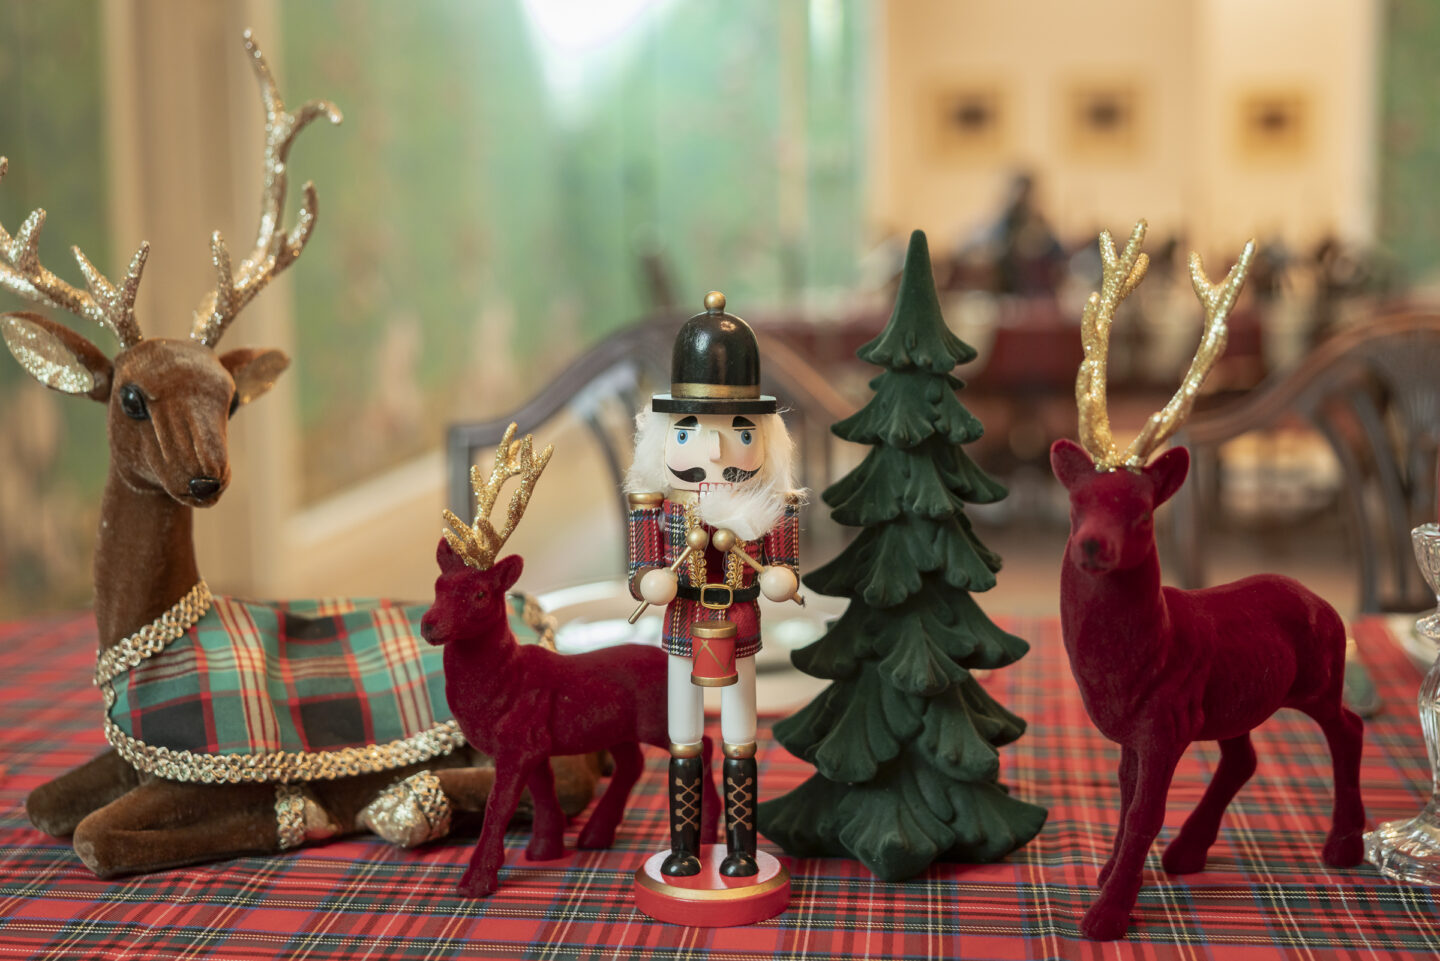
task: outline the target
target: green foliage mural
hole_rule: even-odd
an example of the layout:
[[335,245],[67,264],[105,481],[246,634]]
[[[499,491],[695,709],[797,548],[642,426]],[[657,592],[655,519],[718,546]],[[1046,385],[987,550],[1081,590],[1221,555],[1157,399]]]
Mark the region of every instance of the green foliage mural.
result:
[[712,287],[755,309],[798,305],[806,296],[852,287],[860,244],[862,138],[859,0],[799,4],[744,0],[722,4],[666,2],[580,5],[531,0],[383,2],[329,0],[283,5],[283,82],[290,97],[331,97],[347,114],[344,126],[298,143],[291,164],[321,190],[321,227],[295,278],[297,369],[308,496],[314,497],[439,443],[447,420],[499,415],[519,405],[556,370],[603,336],[659,310],[664,295],[647,279],[645,260],[663,263],[679,317]]
[[1380,172],[1380,239],[1397,258],[1408,281],[1420,280],[1440,274],[1440,194],[1434,187],[1436,171],[1440,169],[1440,60],[1434,53],[1440,43],[1440,5],[1430,0],[1385,0],[1382,50],[1380,54],[1381,122],[1378,156]]
[[[9,171],[0,185],[0,221],[13,233],[35,207],[44,207],[48,215],[40,246],[42,262],[71,283],[84,287],[69,247],[77,244],[103,272],[115,269],[108,232],[102,89],[101,14],[99,0],[57,0],[45,3],[11,3],[0,6],[0,132],[0,154],[9,159]],[[99,404],[54,393],[34,382],[7,353],[0,349],[0,617],[57,607],[85,607],[90,597],[89,557],[107,462],[104,413]],[[108,352],[117,348],[113,337],[97,328],[82,329],[74,317],[0,291],[0,310],[33,310],[75,328]]]
[[999,748],[1022,735],[1026,723],[992,699],[971,672],[1011,665],[1029,650],[1026,642],[994,625],[970,595],[993,588],[1001,559],[980,542],[964,512],[965,505],[998,502],[1007,491],[972,462],[961,446],[979,438],[984,428],[956,397],[963,383],[950,372],[977,354],[948,330],[941,315],[924,233],[913,233],[894,310],[886,330],[858,351],[859,358],[885,369],[870,383],[875,395],[863,409],[832,427],[837,437],[872,447],[864,462],[822,494],[837,522],[863,530],[838,557],[805,577],[806,585],[823,594],[849,598],[849,607],[818,642],[791,655],[800,671],[833,681],[814,701],[773,728],[780,743],[818,769],[799,789],[759,805],[760,831],[796,856],[855,857],[885,881],[912,877],[937,860],[994,861],[1030,840],[1046,820],[1045,809],[1011,797],[999,782]]

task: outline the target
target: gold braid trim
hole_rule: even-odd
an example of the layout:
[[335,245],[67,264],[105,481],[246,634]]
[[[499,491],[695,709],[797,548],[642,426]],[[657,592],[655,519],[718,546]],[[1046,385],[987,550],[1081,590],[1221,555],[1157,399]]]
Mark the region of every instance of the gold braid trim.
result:
[[295,848],[303,844],[305,837],[304,796],[301,788],[291,785],[281,784],[276,787],[275,807],[279,848],[283,851]]
[[206,754],[151,746],[125,733],[107,717],[103,720],[106,739],[124,760],[139,771],[174,781],[208,784],[274,782],[287,783],[338,778],[381,772],[447,755],[466,743],[455,720],[446,721],[415,735],[386,743],[315,752],[274,752],[239,754]]
[[159,653],[171,642],[182,636],[209,611],[213,599],[206,582],[202,579],[170,608],[149,624],[100,652],[94,678],[95,685],[103,687],[119,675],[139,665],[142,661]]

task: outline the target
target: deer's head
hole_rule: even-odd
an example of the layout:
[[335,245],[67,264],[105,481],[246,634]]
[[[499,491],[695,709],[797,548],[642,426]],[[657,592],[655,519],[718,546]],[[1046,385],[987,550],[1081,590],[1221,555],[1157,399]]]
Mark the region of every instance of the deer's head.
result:
[[[85,337],[34,313],[19,312],[0,315],[0,332],[13,356],[42,384],[65,393],[84,396],[107,404],[112,471],[131,489],[165,495],[190,507],[213,505],[229,482],[227,424],[238,408],[266,393],[289,363],[280,350],[238,349],[218,354],[216,344],[240,310],[302,251],[315,225],[317,202],[314,186],[308,182],[296,227],[287,235],[280,227],[286,193],[286,161],[296,134],[321,115],[338,124],[341,113],[329,102],[310,101],[293,113],[286,111],[264,58],[247,30],[243,40],[259,81],[266,118],[265,181],[258,235],[252,252],[234,269],[224,239],[215,231],[210,242],[218,283],[197,308],[189,340],[144,339],[133,310],[149,248],[141,243],[121,284],[115,285],[93,267],[78,247],[72,249],[86,283],[84,291],[60,279],[39,262],[38,245],[45,218],[44,210],[33,211],[13,237],[0,226],[0,286],[38,303],[67,310],[112,332],[121,346],[112,360]],[[0,157],[0,178],[7,166]]]
[[1106,368],[1110,327],[1117,305],[1144,279],[1149,259],[1140,250],[1147,225],[1140,220],[1122,253],[1118,255],[1108,232],[1101,232],[1102,290],[1091,295],[1081,320],[1085,355],[1076,382],[1080,444],[1062,438],[1051,447],[1051,468],[1068,492],[1071,505],[1071,534],[1067,547],[1067,559],[1091,574],[1133,568],[1154,553],[1153,512],[1179,489],[1188,472],[1189,454],[1183,447],[1169,450],[1147,467],[1147,461],[1187,419],[1203,382],[1226,347],[1226,320],[1243,283],[1254,252],[1254,241],[1248,243],[1223,283],[1213,286],[1205,275],[1199,254],[1190,255],[1191,281],[1205,311],[1201,344],[1179,389],[1164,408],[1150,417],[1135,440],[1122,453],[1112,441],[1106,397]]
[[1089,454],[1074,442],[1063,438],[1051,447],[1051,468],[1069,494],[1071,509],[1071,534],[1067,547],[1067,557],[1082,569],[1095,574],[1134,568],[1154,552],[1153,511],[1178,491],[1188,471],[1189,455],[1184,447],[1170,449],[1151,465],[1133,471],[1126,469],[1098,471]]
[[[515,442],[516,425],[511,423],[497,448],[493,468],[487,479],[476,465],[471,471],[471,483],[478,500],[474,524],[467,524],[447,509],[443,515],[449,527],[439,543],[436,558],[440,571],[435,584],[435,601],[421,620],[421,636],[431,644],[444,645],[454,640],[509,641],[505,593],[516,583],[524,566],[520,556],[512,554],[497,562],[496,558],[523,515],[537,481],[554,451],[550,445],[536,455],[531,436]],[[505,481],[518,475],[520,484],[508,503],[506,521],[497,532],[490,519],[494,504]]]

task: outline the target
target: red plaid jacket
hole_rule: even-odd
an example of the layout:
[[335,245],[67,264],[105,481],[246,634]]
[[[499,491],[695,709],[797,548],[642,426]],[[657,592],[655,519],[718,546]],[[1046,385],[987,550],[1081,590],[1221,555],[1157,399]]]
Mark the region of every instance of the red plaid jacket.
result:
[[[641,495],[631,495],[628,535],[630,591],[639,600],[639,579],[651,569],[668,566],[685,550],[686,512],[696,507],[668,499],[648,501]],[[738,601],[724,611],[705,608],[699,602],[678,597],[667,606],[661,642],[669,654],[691,657],[691,624],[728,617],[737,627],[736,657],[752,656],[760,650],[758,600]],[[787,502],[781,521],[756,541],[741,542],[744,550],[763,565],[788,567],[798,572],[798,505]],[[704,551],[705,584],[726,582],[726,558],[712,546]],[[693,582],[691,563],[687,560],[678,570],[678,583],[683,586],[702,586]],[[749,565],[740,564],[740,587],[750,587],[758,576]],[[714,527],[701,524],[706,533],[714,534]]]

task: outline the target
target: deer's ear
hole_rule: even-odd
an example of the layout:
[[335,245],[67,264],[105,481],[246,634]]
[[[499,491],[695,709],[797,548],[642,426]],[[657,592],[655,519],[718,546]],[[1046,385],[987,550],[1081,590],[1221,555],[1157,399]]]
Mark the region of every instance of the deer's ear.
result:
[[289,365],[289,358],[280,350],[241,348],[225,352],[219,359],[230,373],[235,383],[238,405],[248,404],[270,390],[279,377]]
[[501,591],[506,591],[518,581],[523,569],[523,561],[520,555],[512,554],[495,563],[493,570],[496,581]]
[[1167,451],[1152,464],[1144,469],[1144,473],[1151,479],[1155,491],[1154,506],[1158,507],[1173,496],[1183,483],[1188,473],[1189,463],[1188,448],[1176,447]]
[[34,378],[46,386],[64,393],[83,395],[102,402],[109,400],[113,368],[111,361],[88,340],[76,332],[34,313],[16,312],[0,315],[0,332],[9,351]]
[[1095,465],[1088,453],[1078,444],[1066,438],[1058,439],[1052,446],[1050,456],[1053,473],[1067,490],[1072,489],[1082,478],[1095,474]]

